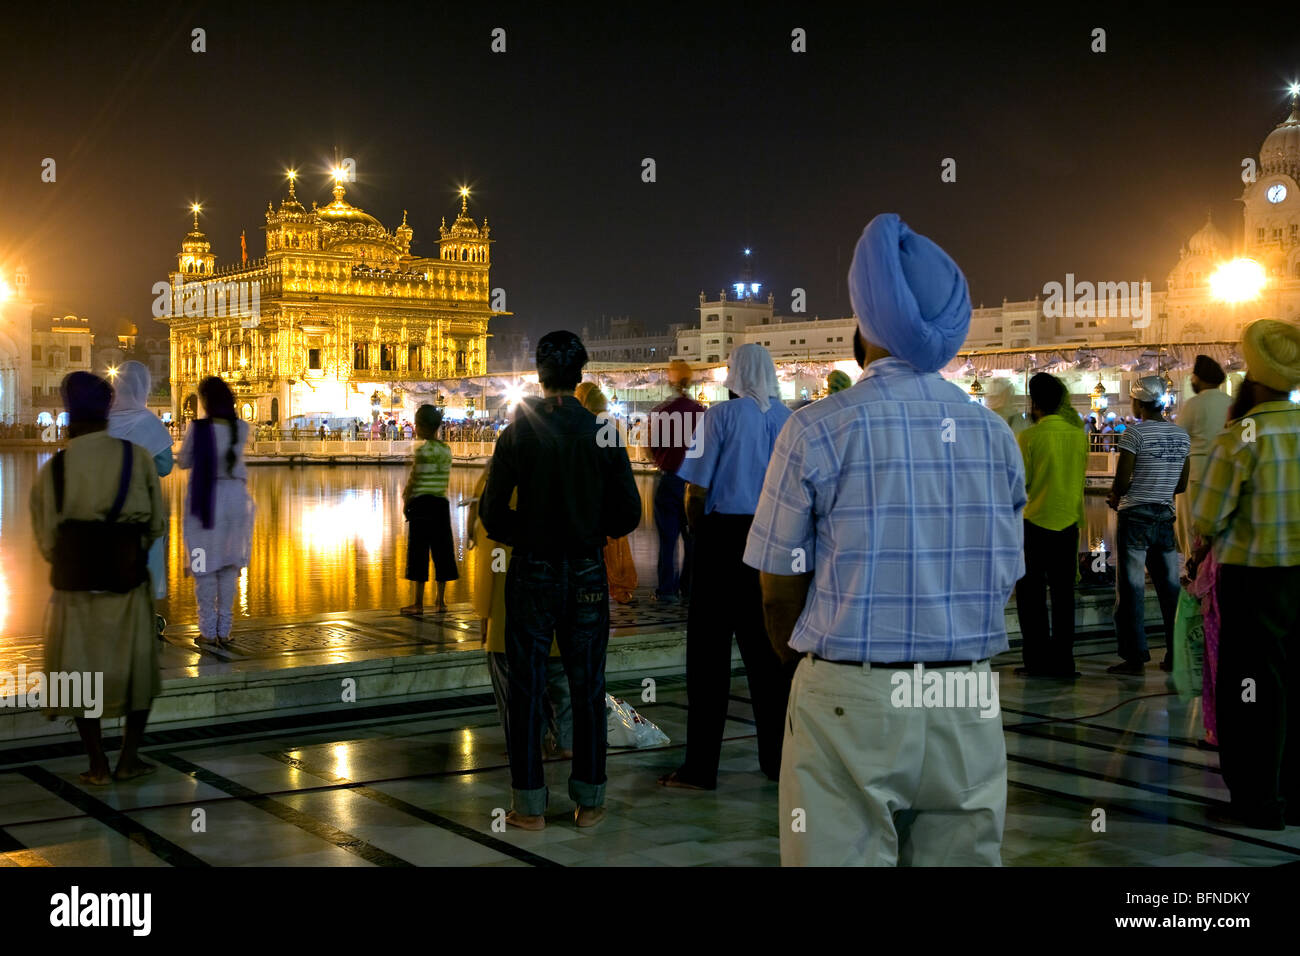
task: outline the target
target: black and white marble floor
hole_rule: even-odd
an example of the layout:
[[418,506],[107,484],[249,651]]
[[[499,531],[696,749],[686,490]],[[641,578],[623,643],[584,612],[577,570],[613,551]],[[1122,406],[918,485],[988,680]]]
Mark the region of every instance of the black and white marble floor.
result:
[[[179,866],[377,866],[778,865],[777,786],[758,774],[746,682],[736,674],[719,788],[711,793],[664,791],[654,781],[680,760],[687,711],[682,678],[659,678],[656,702],[640,704],[640,679],[621,674],[610,683],[667,732],[673,743],[654,750],[610,751],[607,821],[591,831],[572,826],[564,762],[546,765],[553,804],[545,831],[499,831],[499,816],[510,804],[503,740],[489,695],[479,694],[379,710],[348,722],[256,721],[161,733],[151,738],[144,756],[159,765],[158,773],[136,782],[92,789],[77,781],[84,764],[75,745],[57,744],[0,752],[0,865]],[[1103,668],[1115,659],[1104,643],[1080,647],[1083,679],[1074,684],[1028,683],[1012,675],[1013,655],[998,661],[1008,754],[1009,799],[1003,856],[1006,865],[1269,866],[1300,859],[1300,828],[1271,834],[1210,823],[1204,810],[1226,799],[1215,752],[1198,749],[1200,709],[1174,696],[1153,664],[1145,680],[1107,676]],[[1105,810],[1105,832],[1093,829],[1097,808]]]

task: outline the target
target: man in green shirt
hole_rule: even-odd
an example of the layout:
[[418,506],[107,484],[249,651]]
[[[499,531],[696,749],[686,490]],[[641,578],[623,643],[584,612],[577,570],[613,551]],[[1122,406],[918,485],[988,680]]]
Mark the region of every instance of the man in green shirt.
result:
[[1216,704],[1221,769],[1231,797],[1229,808],[1215,818],[1254,828],[1276,830],[1300,823],[1300,408],[1288,400],[1288,393],[1300,384],[1300,329],[1290,323],[1261,318],[1246,328],[1241,345],[1248,371],[1229,413],[1232,425],[1211,444],[1192,514],[1195,530],[1212,544],[1219,571],[1216,591],[1220,613]]
[[[1038,373],[1028,382],[1033,425],[1016,436],[1025,462],[1028,503],[1024,512],[1025,574],[1016,585],[1016,601],[1021,630],[1024,665],[1015,672],[1024,676],[1072,679],[1079,676],[1074,667],[1075,585],[1078,568],[1078,540],[1084,514],[1084,493],[1088,448],[1082,420],[1070,405],[1068,390],[1061,381],[1046,373]],[[1048,627],[1047,590],[1051,590],[1051,632]]]

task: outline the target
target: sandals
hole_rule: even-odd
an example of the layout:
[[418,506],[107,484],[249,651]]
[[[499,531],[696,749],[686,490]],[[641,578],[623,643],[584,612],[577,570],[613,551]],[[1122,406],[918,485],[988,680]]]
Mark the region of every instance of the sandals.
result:
[[680,789],[698,791],[707,791],[717,788],[711,788],[688,782],[681,777],[679,768],[658,778],[658,783],[665,788],[674,789]]

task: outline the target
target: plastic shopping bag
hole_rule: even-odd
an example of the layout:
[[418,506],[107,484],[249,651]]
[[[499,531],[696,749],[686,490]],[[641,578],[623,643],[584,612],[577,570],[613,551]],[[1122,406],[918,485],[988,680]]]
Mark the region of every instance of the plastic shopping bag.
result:
[[1174,660],[1172,674],[1175,686],[1180,698],[1187,700],[1201,693],[1204,652],[1204,626],[1200,602],[1185,589],[1180,591],[1174,628],[1173,643]]
[[643,717],[634,709],[624,701],[616,699],[606,693],[607,731],[607,747],[618,747],[645,748],[669,743],[669,739],[657,726]]

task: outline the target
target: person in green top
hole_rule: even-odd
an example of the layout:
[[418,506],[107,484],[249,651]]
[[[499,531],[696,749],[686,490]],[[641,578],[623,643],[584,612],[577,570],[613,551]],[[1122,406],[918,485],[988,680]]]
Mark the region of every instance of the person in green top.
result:
[[408,536],[406,578],[414,583],[414,602],[400,610],[403,615],[418,616],[424,613],[424,593],[431,556],[435,569],[436,591],[435,613],[446,612],[445,594],[446,582],[458,578],[447,493],[452,459],[450,447],[437,437],[442,421],[442,412],[432,405],[424,404],[416,410],[415,421],[416,435],[425,441],[415,449],[413,465],[403,492],[405,515],[408,521]]
[[[1016,605],[1021,628],[1024,665],[1015,671],[1023,676],[1071,679],[1080,676],[1074,666],[1075,586],[1078,569],[1078,540],[1084,517],[1084,494],[1088,447],[1083,421],[1071,405],[1068,389],[1060,380],[1044,372],[1029,379],[1032,425],[1016,436],[1025,464],[1028,501],[1024,512],[1025,574],[1016,585]],[[1049,633],[1046,591],[1051,590],[1051,628]]]

